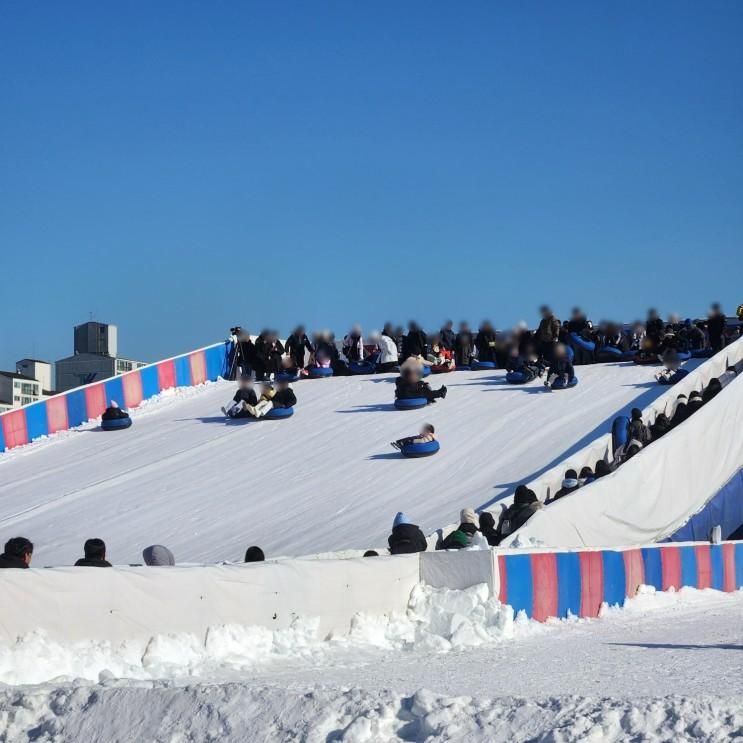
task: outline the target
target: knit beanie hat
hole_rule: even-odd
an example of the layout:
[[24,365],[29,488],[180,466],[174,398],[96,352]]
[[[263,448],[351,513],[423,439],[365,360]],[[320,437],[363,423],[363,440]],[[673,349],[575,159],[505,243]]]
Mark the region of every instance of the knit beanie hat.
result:
[[494,528],[495,522],[493,514],[487,511],[485,511],[480,514],[479,521],[481,530]]
[[642,411],[638,408],[633,408],[631,412],[631,417],[633,421],[636,420],[642,420]]
[[398,512],[395,517],[393,521],[393,528],[400,525],[405,524],[410,524],[412,523],[406,514],[402,512]]
[[537,498],[535,493],[525,485],[521,484],[516,489],[514,499],[514,503],[520,505],[524,505],[537,502]]
[[460,522],[472,524],[478,527],[478,518],[475,512],[472,508],[463,508],[460,513]]
[[146,565],[151,566],[175,566],[175,560],[173,554],[167,547],[160,545],[153,545],[143,549],[143,558]]

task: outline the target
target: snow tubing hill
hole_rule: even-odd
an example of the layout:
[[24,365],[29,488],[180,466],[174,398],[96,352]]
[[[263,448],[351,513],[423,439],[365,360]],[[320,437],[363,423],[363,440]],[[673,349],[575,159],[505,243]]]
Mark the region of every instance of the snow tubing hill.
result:
[[439,442],[436,440],[423,443],[413,443],[403,446],[401,450],[402,455],[407,458],[419,458],[431,456],[437,453],[440,448]]
[[625,445],[628,439],[628,429],[630,421],[626,416],[619,416],[613,421],[612,428],[612,452],[615,453],[619,447]]
[[428,402],[427,398],[410,398],[406,399],[396,399],[394,404],[396,409],[401,410],[411,410],[423,408],[427,406]]
[[556,379],[553,383],[551,387],[552,390],[559,390],[571,388],[576,386],[578,382],[577,377],[572,377],[567,383],[561,378]]
[[129,428],[132,424],[132,420],[129,416],[125,418],[109,419],[100,421],[102,430],[107,431],[123,430]]
[[332,367],[312,367],[309,371],[309,378],[325,378],[333,376],[333,371]]

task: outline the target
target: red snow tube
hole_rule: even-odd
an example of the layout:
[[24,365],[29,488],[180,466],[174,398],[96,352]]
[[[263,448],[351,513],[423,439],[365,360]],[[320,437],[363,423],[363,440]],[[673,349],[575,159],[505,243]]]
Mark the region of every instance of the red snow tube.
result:
[[450,365],[443,364],[441,365],[433,365],[431,368],[431,372],[435,374],[439,374],[448,373],[454,371],[456,368],[454,364]]

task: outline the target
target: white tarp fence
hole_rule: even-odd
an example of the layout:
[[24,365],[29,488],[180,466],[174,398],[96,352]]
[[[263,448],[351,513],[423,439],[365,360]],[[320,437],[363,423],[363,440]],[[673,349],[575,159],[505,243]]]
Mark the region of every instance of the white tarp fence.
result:
[[[743,465],[743,382],[737,380],[727,385],[721,393],[683,423],[634,457],[615,472],[560,500],[534,515],[521,530],[503,545],[508,546],[518,537],[519,542],[569,548],[625,546],[653,542],[669,536],[705,505]],[[743,358],[743,340],[739,340],[698,368],[643,411],[645,420],[652,421],[659,412],[672,413],[678,395],[701,389],[714,377],[721,377],[729,366],[739,365]],[[577,465],[576,457],[572,457],[558,468]]]

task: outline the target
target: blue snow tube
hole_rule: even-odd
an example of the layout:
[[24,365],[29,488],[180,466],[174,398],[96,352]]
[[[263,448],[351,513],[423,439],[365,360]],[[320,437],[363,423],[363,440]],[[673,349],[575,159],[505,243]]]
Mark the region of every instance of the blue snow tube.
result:
[[586,351],[593,352],[595,351],[595,343],[591,341],[586,340],[579,335],[575,333],[570,333],[570,338],[574,345]]
[[563,377],[558,377],[551,386],[552,390],[559,390],[564,389],[571,388],[577,385],[578,381],[577,377],[572,377],[569,382],[565,383]]
[[309,378],[325,378],[333,376],[333,371],[332,367],[311,367],[309,370]]
[[273,408],[261,419],[276,420],[283,419],[291,417],[293,415],[294,411],[293,407],[287,407],[285,408]]
[[531,377],[527,374],[523,372],[513,371],[507,373],[505,377],[507,382],[510,384],[524,384],[532,381],[533,377]]
[[658,380],[659,383],[666,386],[670,386],[675,384],[680,381],[689,374],[689,371],[685,369],[679,369],[672,375],[668,379],[662,378]]
[[276,381],[285,382],[292,382],[298,380],[298,375],[287,372],[280,372],[276,374]]
[[628,429],[630,421],[626,416],[620,416],[615,418],[612,425],[612,451],[616,452],[619,447],[625,445],[628,439]]
[[475,371],[488,370],[494,370],[497,368],[497,364],[492,361],[476,361],[471,365],[471,369]]
[[623,355],[621,350],[615,347],[611,346],[601,346],[598,350],[599,357],[604,357],[612,360],[615,358],[620,359]]
[[455,368],[455,371],[471,371],[471,365],[465,364],[461,365],[457,365]]
[[408,410],[419,409],[427,406],[428,402],[427,398],[410,398],[406,399],[396,399],[394,404],[396,409],[401,410]]
[[434,441],[422,443],[414,443],[408,444],[402,447],[401,452],[404,457],[411,458],[418,458],[431,456],[438,452],[440,448],[439,442],[435,439]]
[[354,362],[349,362],[348,367],[351,375],[361,375],[374,374],[376,369],[376,364],[369,361],[356,361]]
[[712,357],[715,353],[713,349],[693,349],[691,352],[691,358],[708,358]]
[[128,428],[132,425],[132,421],[130,417],[124,417],[126,418],[106,419],[101,421],[101,426],[102,430],[106,431],[123,430]]
[[430,375],[431,373],[431,367],[426,365],[423,365],[421,371],[422,377],[424,378]]
[[688,360],[692,357],[692,353],[689,351],[679,351],[677,354],[678,359],[683,362]]

